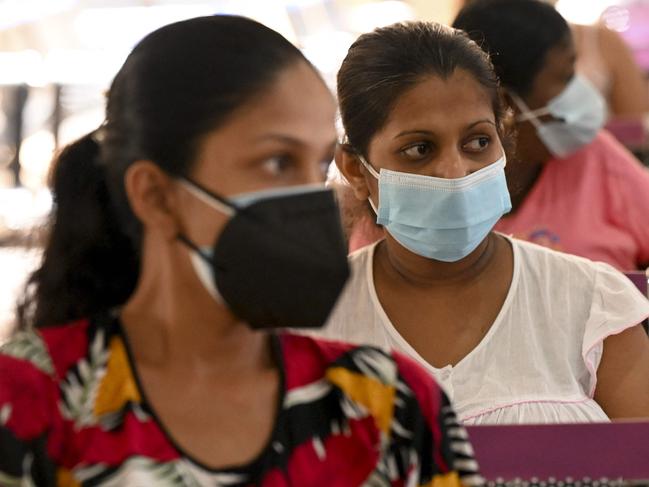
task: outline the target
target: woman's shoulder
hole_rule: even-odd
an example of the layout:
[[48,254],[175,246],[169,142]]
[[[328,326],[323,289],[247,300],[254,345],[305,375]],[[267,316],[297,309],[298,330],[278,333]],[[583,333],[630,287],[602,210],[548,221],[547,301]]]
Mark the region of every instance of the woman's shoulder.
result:
[[[323,330],[324,336],[341,337],[345,338],[347,334],[340,334],[335,330],[340,326],[346,327],[358,317],[367,316],[376,308],[376,304],[372,298],[373,291],[372,272],[373,255],[378,242],[376,242],[350,253],[349,260],[351,275],[327,322],[326,329]],[[358,325],[362,326],[368,323],[363,319]],[[328,332],[334,333],[330,336]]]
[[605,172],[611,172],[615,174],[624,174],[631,170],[635,172],[639,169],[643,169],[641,164],[634,155],[609,132],[605,129],[601,129],[592,142],[573,155],[570,159],[585,165],[588,170],[592,171],[598,169]]
[[374,253],[375,249],[379,242],[375,242],[371,244],[356,250],[348,256],[348,260],[351,273],[350,277],[344,289],[343,294],[336,308],[341,308],[340,301],[356,301],[360,295],[365,295],[368,291],[368,279],[371,272]]
[[377,246],[382,239],[380,239],[357,249],[350,254],[348,258],[352,268],[356,267],[365,266],[372,261],[375,250]]
[[59,402],[60,386],[63,384],[66,370],[86,355],[89,322],[85,320],[61,326],[55,326],[42,329],[21,329],[14,332],[8,341],[0,347],[0,433],[4,434],[4,440],[0,438],[0,449],[9,448],[11,444],[21,441],[31,441],[51,430],[55,422],[60,419]]
[[85,336],[88,323],[87,321],[79,321],[69,324],[39,329],[33,329],[29,328],[16,330],[0,348],[0,360],[7,362],[9,358],[15,360],[15,367],[21,369],[28,367],[32,367],[54,378],[57,374],[57,368],[55,364],[55,358],[65,361],[65,356],[75,349],[81,338]]
[[561,301],[567,299],[577,300],[588,307],[593,299],[604,289],[617,289],[621,292],[634,293],[636,289],[626,276],[607,263],[593,261],[586,258],[555,250],[529,242],[511,238],[519,273],[519,289],[522,283],[529,294],[539,293],[537,297],[546,296],[550,299]]
[[110,335],[116,332],[114,320],[98,317],[94,319],[81,319],[62,325],[49,326],[39,329],[28,328],[16,330],[5,343],[0,346],[0,361],[4,368],[8,368],[18,374],[22,373],[32,375],[36,372],[47,377],[54,383],[59,383],[65,380],[69,370],[77,366],[84,361],[92,360],[99,355],[106,355]]
[[518,264],[526,274],[543,274],[552,273],[554,277],[558,277],[563,273],[570,273],[571,277],[582,277],[587,280],[592,280],[598,272],[605,270],[607,271],[613,269],[609,264],[593,261],[587,258],[552,249],[541,245],[512,237],[506,237],[511,243],[514,250],[515,259],[518,259]]
[[[403,471],[400,478],[410,478],[412,468],[420,468],[418,476],[425,483],[461,478],[466,485],[482,485],[470,446],[446,396],[431,376],[410,359],[398,353],[382,348],[316,339],[308,337],[285,334],[280,337],[284,350],[286,377],[285,407],[307,407],[323,401],[328,405],[320,411],[319,422],[326,413],[338,419],[351,434],[365,443],[370,442],[373,450],[379,448],[385,452],[388,463]],[[421,464],[409,464],[413,457]],[[329,422],[335,425],[341,424],[335,420]]]
[[639,164],[633,155],[610,133],[605,129],[601,129],[592,141],[568,156],[564,159],[553,159],[549,166],[563,175],[571,171],[578,175],[581,171],[596,172],[605,172],[610,167],[622,160],[622,164],[628,163]]
[[284,360],[291,361],[287,365],[287,380],[287,385],[297,387],[323,379],[336,385],[345,390],[353,384],[365,387],[390,389],[405,385],[411,390],[414,395],[423,400],[441,395],[441,389],[431,376],[411,359],[402,354],[386,348],[366,345],[355,345],[343,342],[287,333],[280,335]]
[[[556,302],[570,301],[574,305],[579,302],[590,308],[590,319],[595,319],[594,310],[597,304],[609,310],[609,315],[613,309],[617,310],[618,317],[623,318],[631,313],[640,317],[638,322],[644,320],[644,313],[649,310],[649,303],[626,276],[608,263],[591,261],[585,258],[554,250],[531,243],[511,238],[520,271],[520,281],[528,288],[527,292],[536,293],[536,297],[548,294]],[[605,307],[602,303],[607,303]]]

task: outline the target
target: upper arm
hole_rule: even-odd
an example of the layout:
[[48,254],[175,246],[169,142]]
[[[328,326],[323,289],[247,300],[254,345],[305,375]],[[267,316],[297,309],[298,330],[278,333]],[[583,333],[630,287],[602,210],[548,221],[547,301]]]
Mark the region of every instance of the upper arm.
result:
[[649,338],[642,327],[638,325],[627,329],[619,334],[610,336],[605,340],[602,358],[597,373],[597,384],[594,398],[610,418],[628,418],[649,417]]
[[0,480],[23,482],[27,485],[55,485],[53,462],[48,458],[47,447],[48,435],[52,428],[56,405],[55,390],[52,379],[27,361],[8,356],[0,353]]
[[619,34],[603,27],[600,30],[600,45],[602,54],[611,70],[612,80],[610,99],[610,106],[613,116],[640,116],[649,111],[649,87],[640,69],[634,59],[631,51]]

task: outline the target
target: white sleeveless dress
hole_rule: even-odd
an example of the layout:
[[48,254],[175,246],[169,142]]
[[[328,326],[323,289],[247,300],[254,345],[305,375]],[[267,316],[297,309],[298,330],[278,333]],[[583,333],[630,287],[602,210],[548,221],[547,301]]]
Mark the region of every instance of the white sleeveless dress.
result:
[[514,257],[513,279],[506,299],[494,323],[481,342],[456,365],[436,368],[427,363],[397,331],[381,306],[374,285],[372,261],[376,244],[361,249],[350,256],[352,276],[324,329],[317,331],[318,336],[355,343],[365,343],[399,350],[412,358],[430,372],[444,388],[453,402],[459,418],[466,424],[503,424],[608,421],[608,417],[593,398],[597,380],[596,372],[602,355],[604,339],[640,323],[649,316],[649,302],[625,276],[606,264],[550,250],[537,245],[509,238],[512,245]]

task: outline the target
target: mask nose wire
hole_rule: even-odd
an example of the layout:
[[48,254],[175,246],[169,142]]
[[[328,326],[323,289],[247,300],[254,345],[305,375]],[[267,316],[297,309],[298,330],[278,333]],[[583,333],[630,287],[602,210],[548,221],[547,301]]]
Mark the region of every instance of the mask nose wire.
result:
[[194,196],[210,207],[230,217],[234,216],[237,213],[236,208],[233,204],[211,192],[197,183],[186,179],[177,180],[181,186]]

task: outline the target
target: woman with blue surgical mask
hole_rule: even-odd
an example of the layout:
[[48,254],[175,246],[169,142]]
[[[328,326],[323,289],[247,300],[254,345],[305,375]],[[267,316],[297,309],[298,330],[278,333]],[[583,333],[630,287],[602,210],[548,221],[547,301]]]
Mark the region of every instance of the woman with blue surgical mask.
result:
[[495,68],[515,114],[517,137],[516,161],[506,169],[514,209],[496,225],[496,230],[559,250],[608,263],[624,272],[649,267],[649,172],[620,144],[602,128],[607,118],[605,101],[588,79],[576,71],[576,52],[570,28],[564,19],[550,6],[537,0],[473,0],[458,15],[453,25],[463,30],[491,54]]
[[350,48],[338,74],[338,97],[346,138],[335,159],[357,200],[371,208],[376,222],[384,228],[385,238],[350,255],[352,276],[322,334],[329,337],[401,350],[412,357],[438,379],[453,399],[461,421],[471,424],[603,421],[617,417],[649,416],[649,341],[639,323],[649,315],[649,303],[624,276],[608,266],[553,251],[493,232],[494,224],[512,208],[504,171],[514,163],[507,155],[507,116],[489,56],[461,31],[429,22],[392,25],[361,36]]

